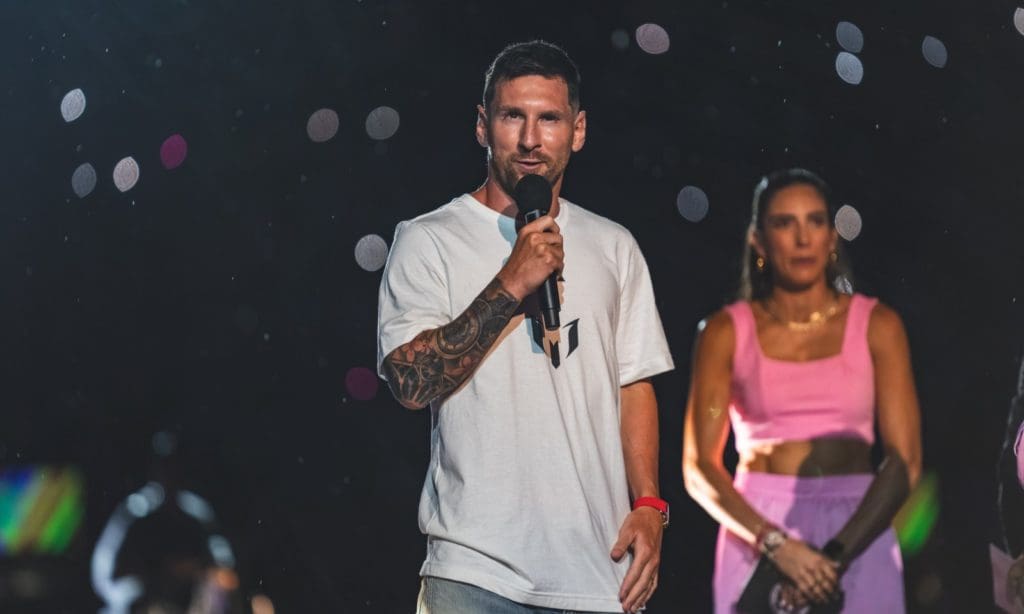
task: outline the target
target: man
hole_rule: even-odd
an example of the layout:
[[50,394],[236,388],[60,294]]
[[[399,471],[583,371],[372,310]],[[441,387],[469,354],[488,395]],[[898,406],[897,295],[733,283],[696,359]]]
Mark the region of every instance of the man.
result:
[[[432,407],[431,458],[419,509],[419,525],[429,538],[418,611],[422,614],[532,612],[554,610],[605,612],[638,611],[655,591],[663,526],[667,521],[667,507],[657,494],[657,404],[649,377],[674,368],[656,309],[646,264],[632,236],[624,228],[558,197],[569,155],[583,148],[587,116],[580,110],[578,69],[565,52],[552,44],[536,41],[509,46],[496,57],[485,77],[483,104],[477,107],[476,138],[488,150],[488,175],[483,187],[398,227],[380,289],[378,366],[398,401],[407,408]],[[539,174],[552,185],[550,213],[516,230],[514,187],[525,174]],[[564,266],[562,329],[546,335],[536,316],[534,290]]]

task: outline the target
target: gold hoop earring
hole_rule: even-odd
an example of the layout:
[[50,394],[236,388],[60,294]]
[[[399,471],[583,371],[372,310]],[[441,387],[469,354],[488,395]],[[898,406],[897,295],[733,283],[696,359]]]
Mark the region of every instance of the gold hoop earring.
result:
[[837,251],[832,251],[830,255],[831,262],[834,263],[832,264],[837,263],[838,259],[838,255]]
[[766,267],[766,263],[764,257],[758,256],[755,261],[756,267],[759,272],[764,272]]

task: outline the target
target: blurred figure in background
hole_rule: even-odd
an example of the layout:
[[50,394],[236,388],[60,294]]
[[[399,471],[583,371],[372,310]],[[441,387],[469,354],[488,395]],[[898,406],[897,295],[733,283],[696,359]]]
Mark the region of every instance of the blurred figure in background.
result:
[[[865,295],[840,293],[846,263],[834,224],[835,208],[826,182],[807,170],[789,169],[766,176],[756,187],[744,258],[739,300],[710,317],[697,341],[685,426],[683,467],[686,489],[721,525],[716,550],[714,596],[716,613],[734,613],[754,570],[761,567],[783,578],[750,612],[811,603],[850,613],[899,613],[905,609],[901,554],[890,522],[919,476],[921,459],[919,411],[904,328],[896,311]],[[734,479],[722,461],[731,423],[740,459]],[[886,456],[877,474],[870,459],[876,421]]]
[[228,541],[220,532],[213,508],[205,499],[184,488],[176,460],[177,441],[170,433],[162,432],[153,437],[156,460],[153,479],[140,489],[127,497],[115,510],[97,542],[92,559],[92,582],[97,593],[107,604],[102,614],[248,614],[273,614],[273,608],[265,598],[254,600],[252,611],[243,600],[234,553]]
[[1006,430],[999,463],[999,508],[1005,548],[1008,555],[1016,560],[1010,566],[1005,579],[996,577],[997,602],[1001,602],[999,591],[1004,589],[1006,603],[1024,612],[1024,357],[1021,362],[1016,394],[1011,401]]

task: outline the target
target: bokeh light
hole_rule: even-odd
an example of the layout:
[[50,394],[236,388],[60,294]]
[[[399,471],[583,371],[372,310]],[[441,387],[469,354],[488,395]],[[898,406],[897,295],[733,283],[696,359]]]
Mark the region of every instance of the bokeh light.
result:
[[854,287],[850,278],[844,275],[838,275],[834,281],[833,285],[836,291],[845,294],[854,294]]
[[275,614],[275,610],[272,602],[266,595],[257,595],[252,598],[251,603],[252,614]]
[[67,122],[71,122],[76,120],[83,114],[86,107],[86,98],[82,89],[75,89],[70,91],[63,97],[60,108],[63,119]]
[[177,168],[183,163],[187,155],[187,141],[179,134],[174,134],[167,138],[160,147],[160,158],[165,169],[170,170]]
[[624,50],[628,48],[630,39],[628,32],[622,29],[615,29],[611,35],[611,42],[613,47],[619,50]]
[[851,53],[844,51],[838,54],[835,65],[837,74],[845,82],[852,85],[857,85],[861,83],[864,73],[863,65],[859,59]]
[[1021,35],[1024,35],[1024,8],[1017,8],[1015,11],[1013,21],[1016,28]]
[[79,527],[85,513],[84,482],[79,470],[69,467],[38,465],[24,466],[8,466],[0,469],[0,558],[22,554],[61,554],[66,550]]
[[923,476],[898,513],[893,521],[899,540],[900,546],[904,556],[909,557],[916,555],[927,542],[935,526],[939,514],[938,481],[934,473],[930,472]]
[[843,238],[848,241],[852,241],[858,237],[862,229],[862,218],[858,211],[853,207],[849,205],[843,205],[836,213],[834,222],[838,233]]
[[365,270],[371,272],[380,270],[386,262],[389,249],[386,241],[378,235],[371,234],[363,237],[357,242],[355,249],[355,258],[358,265]]
[[658,24],[648,23],[638,27],[635,34],[638,46],[645,52],[649,54],[656,55],[662,54],[668,51],[670,46],[670,39],[666,30]]
[[365,401],[372,400],[376,396],[379,386],[379,381],[376,374],[370,369],[363,367],[353,367],[347,373],[345,379],[345,385],[348,392],[349,396],[358,401]]
[[709,201],[705,192],[697,186],[686,186],[680,190],[677,196],[676,203],[679,214],[685,219],[691,222],[699,222],[705,218],[709,210]]
[[139,180],[140,174],[140,169],[138,164],[135,159],[129,156],[119,161],[116,165],[113,172],[113,178],[115,185],[119,191],[125,192],[133,188]]
[[863,50],[864,39],[863,34],[859,27],[850,22],[842,21],[837,25],[836,32],[836,39],[840,46],[847,51],[853,53],[859,53]]
[[89,163],[84,163],[77,167],[72,176],[72,187],[75,194],[80,198],[84,198],[90,194],[95,188],[97,183],[97,174],[94,167]]
[[943,68],[947,64],[948,58],[948,52],[944,43],[940,40],[931,36],[926,36],[922,43],[922,53],[926,61],[931,65],[937,68]]
[[307,124],[307,133],[310,139],[315,142],[325,142],[330,140],[337,134],[339,127],[339,119],[337,113],[331,109],[324,108],[316,111],[309,117]]
[[366,133],[373,139],[379,141],[391,138],[397,131],[399,127],[400,121],[399,113],[393,108],[386,106],[380,106],[371,111],[368,115],[365,124]]
[[174,434],[168,431],[159,431],[153,435],[151,444],[155,454],[161,457],[166,457],[172,454],[176,448],[177,444],[177,439]]

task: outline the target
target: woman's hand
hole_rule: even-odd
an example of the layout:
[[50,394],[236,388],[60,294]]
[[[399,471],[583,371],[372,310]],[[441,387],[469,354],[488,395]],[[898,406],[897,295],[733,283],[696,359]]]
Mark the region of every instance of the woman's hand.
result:
[[839,580],[838,563],[826,557],[800,540],[790,537],[775,549],[772,558],[779,570],[792,580],[798,590],[815,602],[825,603],[836,589]]

